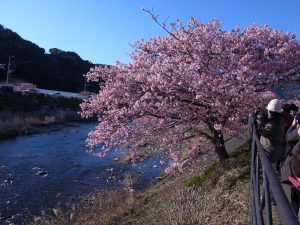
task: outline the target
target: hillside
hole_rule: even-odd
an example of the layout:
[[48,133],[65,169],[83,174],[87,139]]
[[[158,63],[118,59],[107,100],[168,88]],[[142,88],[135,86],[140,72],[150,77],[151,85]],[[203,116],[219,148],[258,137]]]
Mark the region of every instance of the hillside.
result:
[[[74,52],[63,51],[56,48],[49,49],[50,53],[46,53],[45,49],[41,48],[32,42],[22,39],[17,33],[0,25],[0,64],[8,64],[9,56],[14,56],[14,60],[12,60],[12,64],[14,71],[11,76],[11,79],[24,81],[34,83],[40,88],[77,92],[82,91],[84,86],[84,79],[83,74],[87,73],[90,69],[96,65],[86,60],[81,59],[79,55]],[[0,82],[5,81],[6,77],[5,75],[6,71],[0,69]],[[92,84],[88,86],[88,91],[95,91],[98,85]]]

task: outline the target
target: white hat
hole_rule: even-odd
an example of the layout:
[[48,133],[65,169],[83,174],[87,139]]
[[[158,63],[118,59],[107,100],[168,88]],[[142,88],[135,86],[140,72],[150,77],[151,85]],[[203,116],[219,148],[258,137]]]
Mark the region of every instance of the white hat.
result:
[[267,110],[279,113],[281,113],[281,104],[280,100],[276,99],[274,99],[270,101],[266,108]]

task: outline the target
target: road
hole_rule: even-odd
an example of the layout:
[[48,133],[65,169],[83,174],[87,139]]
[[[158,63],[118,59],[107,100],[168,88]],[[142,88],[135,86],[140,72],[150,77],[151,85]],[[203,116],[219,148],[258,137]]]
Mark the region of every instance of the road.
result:
[[54,95],[68,97],[74,97],[83,99],[85,97],[79,93],[67,92],[54,90],[44,89],[37,89],[38,92],[41,93],[49,95]]

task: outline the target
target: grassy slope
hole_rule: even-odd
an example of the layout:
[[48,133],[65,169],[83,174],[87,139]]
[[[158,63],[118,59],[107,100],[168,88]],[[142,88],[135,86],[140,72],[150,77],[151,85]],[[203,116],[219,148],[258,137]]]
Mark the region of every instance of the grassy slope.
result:
[[222,224],[248,224],[249,172],[249,153],[246,145],[240,149],[240,153],[222,164],[215,162],[208,164],[205,169],[194,169],[179,177],[167,178],[163,179],[160,183],[153,186],[143,193],[137,193],[113,191],[105,194],[95,193],[83,199],[77,210],[71,211],[68,213],[58,213],[55,211],[56,216],[47,219],[43,218],[36,218],[35,224],[81,224],[132,225],[136,224],[151,225],[173,225],[211,224],[215,225]]
[[208,166],[199,176],[196,171],[191,172],[181,179],[176,181],[171,181],[161,186],[154,187],[145,194],[144,199],[135,209],[133,213],[125,219],[125,218],[114,224],[158,224],[165,225],[176,224],[180,225],[187,224],[248,224],[248,209],[249,187],[249,160],[248,153],[244,147],[242,154],[228,160],[223,164],[214,162]]

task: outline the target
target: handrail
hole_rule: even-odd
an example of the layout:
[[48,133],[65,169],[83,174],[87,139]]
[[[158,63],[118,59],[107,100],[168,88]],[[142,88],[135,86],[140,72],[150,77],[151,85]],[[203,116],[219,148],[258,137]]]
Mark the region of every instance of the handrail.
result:
[[[300,224],[296,216],[291,207],[279,181],[278,181],[277,177],[263,148],[257,136],[255,126],[253,122],[254,120],[250,114],[249,119],[249,127],[251,135],[251,142],[250,146],[251,152],[251,168],[250,201],[251,205],[250,208],[250,212],[251,224],[256,225],[264,225],[264,216],[262,212],[265,204],[266,208],[266,221],[268,225],[272,225],[273,223],[270,194],[270,189],[272,192],[272,194],[276,202],[279,215],[282,221],[283,225],[300,225]],[[261,184],[264,185],[262,199],[260,194]],[[263,175],[262,184],[261,181],[260,172],[262,169]]]

